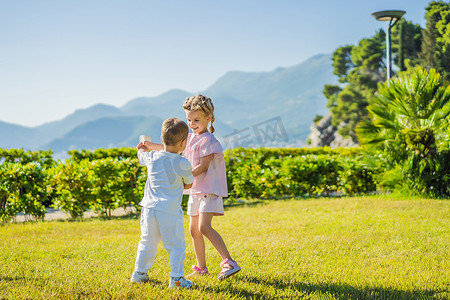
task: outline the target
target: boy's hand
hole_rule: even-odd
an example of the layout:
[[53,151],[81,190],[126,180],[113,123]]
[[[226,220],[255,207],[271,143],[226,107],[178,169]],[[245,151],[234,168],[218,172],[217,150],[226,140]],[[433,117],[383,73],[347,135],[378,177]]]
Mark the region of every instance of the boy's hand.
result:
[[142,141],[143,145],[148,149],[148,151],[152,150],[157,151],[163,150],[164,148],[162,144],[155,143],[148,141]]
[[146,150],[144,151],[149,151],[148,147],[143,143],[145,142],[141,142],[136,146],[138,147],[136,147],[138,151],[141,149]]

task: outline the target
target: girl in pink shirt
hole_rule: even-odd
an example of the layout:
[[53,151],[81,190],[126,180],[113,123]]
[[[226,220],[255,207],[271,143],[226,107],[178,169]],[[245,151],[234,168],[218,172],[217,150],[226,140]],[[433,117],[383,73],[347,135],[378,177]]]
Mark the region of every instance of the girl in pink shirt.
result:
[[223,202],[222,197],[228,197],[225,164],[223,151],[220,142],[213,136],[214,128],[211,124],[215,121],[214,112],[214,107],[210,98],[200,95],[187,98],[183,106],[189,126],[193,132],[188,135],[187,145],[183,155],[191,162],[194,181],[192,188],[185,190],[185,194],[189,194],[188,209],[188,215],[190,215],[190,233],[192,237],[197,262],[197,266],[191,266],[194,272],[188,276],[205,275],[209,273],[206,265],[204,236],[209,240],[222,257],[221,270],[218,279],[222,280],[240,271],[238,264],[232,259],[222,238],[218,232],[212,228],[211,223],[213,216],[220,216],[224,214]]

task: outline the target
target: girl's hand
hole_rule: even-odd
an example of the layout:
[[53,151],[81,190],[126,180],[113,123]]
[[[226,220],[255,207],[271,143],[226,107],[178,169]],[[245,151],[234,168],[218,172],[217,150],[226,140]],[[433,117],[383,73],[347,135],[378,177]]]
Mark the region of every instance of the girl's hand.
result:
[[192,172],[194,176],[195,177],[207,171],[211,162],[213,158],[214,154],[210,154],[201,158],[200,159],[199,165],[195,166],[192,170]]

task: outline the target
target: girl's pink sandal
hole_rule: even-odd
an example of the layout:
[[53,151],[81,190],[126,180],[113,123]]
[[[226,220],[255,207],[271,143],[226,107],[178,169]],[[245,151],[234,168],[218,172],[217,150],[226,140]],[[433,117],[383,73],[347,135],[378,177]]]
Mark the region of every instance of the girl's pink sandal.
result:
[[218,280],[222,280],[230,276],[235,274],[241,270],[241,269],[238,264],[234,261],[230,259],[226,258],[221,262],[220,266],[222,270],[219,275],[218,278]]
[[203,270],[198,267],[194,265],[192,267],[193,273],[192,273],[185,277],[187,277],[188,278],[192,276],[199,275],[207,275],[209,274],[208,269],[206,266]]

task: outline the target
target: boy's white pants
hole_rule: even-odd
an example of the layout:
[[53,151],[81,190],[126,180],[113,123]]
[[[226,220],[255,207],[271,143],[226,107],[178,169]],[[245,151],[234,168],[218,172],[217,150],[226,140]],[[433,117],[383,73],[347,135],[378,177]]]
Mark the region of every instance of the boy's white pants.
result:
[[141,239],[138,246],[135,267],[135,271],[145,273],[151,268],[155,260],[159,241],[162,240],[164,247],[170,255],[171,277],[180,277],[184,275],[184,265],[186,245],[185,244],[183,220],[183,214],[181,210],[179,215],[171,214],[143,207],[141,213]]

